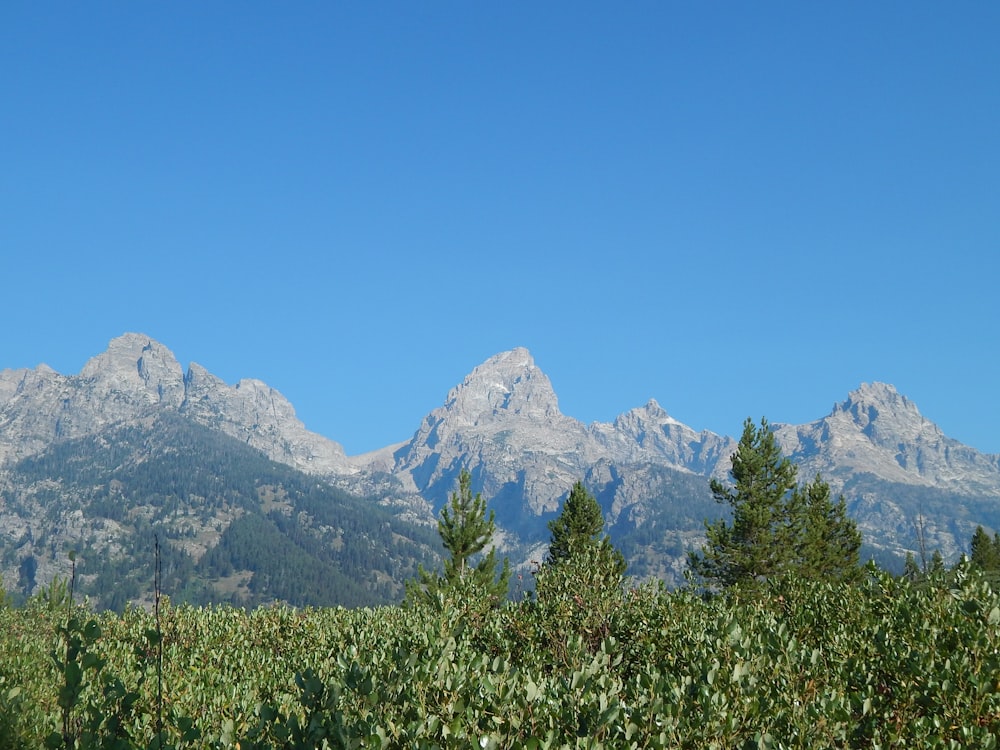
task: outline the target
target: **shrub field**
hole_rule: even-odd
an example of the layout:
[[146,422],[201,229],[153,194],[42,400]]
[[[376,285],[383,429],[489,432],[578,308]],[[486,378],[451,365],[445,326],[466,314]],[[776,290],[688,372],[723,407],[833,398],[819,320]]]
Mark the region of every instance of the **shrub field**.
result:
[[494,608],[460,587],[420,606],[354,609],[198,608],[161,603],[159,615],[140,609],[94,614],[56,594],[35,597],[24,608],[0,607],[0,748],[466,748],[993,748],[1000,730],[1000,599],[986,580],[962,567],[937,581],[910,583],[871,568],[860,584],[826,584],[787,580],[713,596],[649,586],[623,592],[564,587],[540,602],[529,597]]

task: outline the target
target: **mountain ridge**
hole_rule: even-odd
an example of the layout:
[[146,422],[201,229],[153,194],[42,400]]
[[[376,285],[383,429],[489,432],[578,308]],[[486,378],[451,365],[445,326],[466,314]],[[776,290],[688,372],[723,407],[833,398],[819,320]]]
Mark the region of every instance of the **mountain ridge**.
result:
[[[106,351],[88,360],[78,375],[63,376],[48,367],[0,371],[0,470],[62,441],[103,432],[166,411],[236,439],[274,460],[385,507],[415,523],[432,526],[463,468],[470,469],[475,485],[498,515],[498,546],[522,564],[539,556],[547,525],[574,482],[584,480],[599,499],[612,534],[630,551],[633,571],[679,581],[685,551],[700,543],[703,521],[724,513],[707,492],[709,477],[726,480],[736,439],[683,425],[652,399],[607,422],[584,423],[562,413],[552,383],[523,346],[496,354],[473,368],[419,424],[409,439],[363,454],[348,457],[339,443],[306,429],[285,397],[262,381],[245,378],[230,386],[195,362],[185,371],[169,349],[144,334],[127,333],[111,341]],[[958,555],[977,523],[1000,528],[1000,455],[985,454],[948,437],[889,383],[862,383],[826,415],[803,425],[771,424],[784,451],[798,466],[801,480],[819,474],[848,499],[848,507],[862,525],[870,554],[897,561],[914,547],[917,527],[924,544],[936,545],[948,555]]]
[[[172,351],[144,334],[128,333],[111,340],[108,349],[88,360],[78,375],[62,375],[44,364],[34,369],[0,370],[0,464],[30,454],[54,439],[77,438],[156,407],[172,408],[262,450],[272,458],[302,468],[346,472],[351,466],[340,444],[305,429],[288,400],[276,390],[256,379],[243,379],[231,386],[193,362],[185,373]],[[1,439],[4,434],[14,433],[14,439]]]
[[[800,458],[805,466],[825,474],[838,474],[847,466],[855,473],[872,472],[901,483],[945,488],[959,480],[978,484],[983,491],[1000,492],[1000,455],[985,454],[946,436],[940,428],[922,415],[916,405],[890,385],[883,383],[864,383],[844,400],[836,404],[830,414],[805,425],[775,425],[779,441],[788,456]],[[803,444],[823,444],[828,447],[811,455],[802,449]]]

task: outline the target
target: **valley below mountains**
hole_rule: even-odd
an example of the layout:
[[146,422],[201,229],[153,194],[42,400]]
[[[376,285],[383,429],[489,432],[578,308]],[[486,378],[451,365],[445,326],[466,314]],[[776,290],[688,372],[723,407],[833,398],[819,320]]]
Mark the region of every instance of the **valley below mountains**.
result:
[[[502,352],[474,368],[417,427],[409,441],[359,456],[348,456],[339,443],[307,430],[286,398],[263,382],[247,379],[230,386],[194,362],[184,369],[170,350],[145,335],[129,333],[115,339],[76,375],[63,375],[47,367],[0,371],[0,571],[7,592],[25,597],[70,574],[70,551],[74,551],[80,588],[100,607],[118,608],[151,598],[155,550],[159,548],[164,591],[176,600],[254,605],[280,600],[296,605],[367,605],[397,601],[419,565],[435,568],[441,550],[434,521],[465,467],[497,516],[497,545],[524,578],[545,553],[547,526],[575,481],[583,481],[601,504],[611,538],[627,556],[631,576],[682,583],[687,551],[701,545],[705,521],[725,512],[710,496],[708,478],[726,479],[735,438],[688,428],[651,400],[608,423],[585,424],[560,412],[553,386],[525,348]],[[802,481],[818,474],[843,496],[864,537],[862,557],[898,571],[908,551],[920,561],[938,549],[948,561],[964,552],[977,525],[1000,531],[1000,455],[981,453],[946,436],[888,383],[862,384],[822,418],[804,425],[772,424],[784,452],[797,464]]]

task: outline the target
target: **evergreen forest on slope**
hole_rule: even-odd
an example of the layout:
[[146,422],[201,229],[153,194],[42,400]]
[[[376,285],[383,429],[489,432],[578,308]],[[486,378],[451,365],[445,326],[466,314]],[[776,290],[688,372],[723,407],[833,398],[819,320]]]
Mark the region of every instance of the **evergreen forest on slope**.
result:
[[399,601],[405,580],[413,576],[419,563],[433,564],[439,544],[433,528],[406,520],[369,498],[359,498],[268,458],[237,440],[164,411],[143,423],[119,427],[100,435],[57,443],[41,454],[19,461],[0,487],[7,514],[23,520],[18,540],[0,550],[0,565],[18,570],[17,579],[6,582],[12,598],[24,600],[38,589],[39,568],[64,561],[70,550],[76,555],[80,594],[91,597],[94,606],[121,611],[129,601],[148,600],[154,587],[154,546],[159,542],[162,590],[177,601],[194,604],[227,603],[250,607],[273,601],[302,606],[368,606]]

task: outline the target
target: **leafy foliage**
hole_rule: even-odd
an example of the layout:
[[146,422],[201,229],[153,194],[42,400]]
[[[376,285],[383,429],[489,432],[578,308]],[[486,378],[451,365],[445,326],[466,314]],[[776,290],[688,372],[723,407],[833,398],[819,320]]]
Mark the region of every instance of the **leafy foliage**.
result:
[[611,620],[623,602],[624,562],[617,550],[605,539],[595,544],[579,546],[571,556],[556,563],[547,563],[536,572],[534,598],[524,605],[530,616],[523,618],[519,631],[525,638],[524,649],[550,655],[560,664],[568,658],[567,639],[579,639],[579,644],[594,653],[611,633]]
[[[55,610],[36,597],[21,609],[0,606],[0,723],[5,749],[39,748],[64,726],[60,695],[72,696],[71,725],[80,744],[89,726],[91,747],[257,748],[382,747],[802,748],[889,747],[926,748],[997,747],[1000,719],[1000,597],[973,566],[961,566],[948,575],[917,585],[870,568],[859,583],[832,583],[776,575],[750,596],[740,587],[714,598],[649,586],[619,593],[592,639],[568,629],[561,640],[533,637],[544,614],[531,600],[506,603],[470,627],[457,602],[441,608],[294,609],[280,606],[252,610],[164,605],[162,612],[164,726],[159,745],[154,717],[155,687],[149,677],[153,614],[138,609],[89,615],[74,607],[70,623],[65,606]],[[79,652],[65,659],[66,636],[81,638]],[[83,680],[66,679],[69,663],[81,664]],[[585,612],[567,608],[570,617],[586,617]]]
[[609,632],[609,623],[613,613],[621,605],[626,564],[624,557],[603,532],[604,524],[603,514],[597,501],[581,482],[576,482],[563,505],[560,515],[549,523],[551,537],[548,555],[544,563],[535,573],[534,599],[525,606],[531,608],[531,616],[518,630],[526,640],[524,648],[553,654],[558,660],[565,660],[566,637],[578,638],[590,651],[595,651]]

